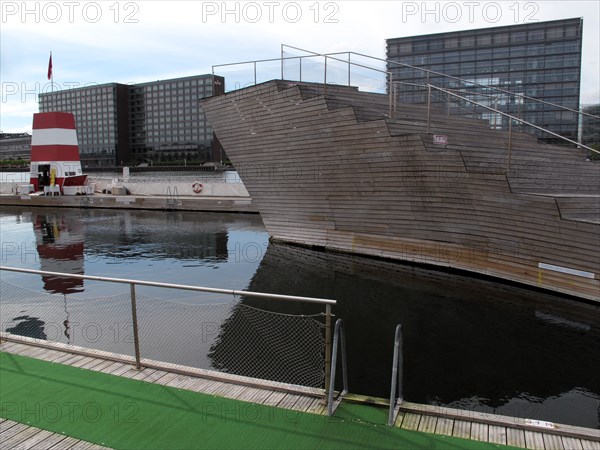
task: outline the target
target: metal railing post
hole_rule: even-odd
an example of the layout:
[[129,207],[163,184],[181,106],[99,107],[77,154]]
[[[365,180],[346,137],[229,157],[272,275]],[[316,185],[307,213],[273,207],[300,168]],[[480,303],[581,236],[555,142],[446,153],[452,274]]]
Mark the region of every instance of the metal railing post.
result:
[[430,127],[431,107],[431,86],[432,85],[428,84],[428,90],[427,109],[427,131],[425,132],[429,133],[430,131]]
[[140,356],[139,335],[138,328],[137,313],[136,302],[136,298],[135,283],[130,283],[131,301],[132,316],[133,326],[133,332],[135,353],[136,365],[136,369],[141,369]]
[[395,85],[394,84],[392,80],[390,79],[388,91],[389,91],[389,116],[390,118],[394,118],[393,112],[394,112],[393,106],[394,90]]
[[512,142],[512,119],[509,118],[508,121],[508,165],[507,170],[511,170],[511,162]]
[[281,80],[285,79],[284,78],[284,47],[282,43],[281,46],[281,57],[280,61],[281,67]]
[[327,56],[325,56],[324,65],[324,95],[326,94],[327,88]]
[[351,54],[352,53],[348,52],[348,86],[351,86]]
[[257,75],[256,62],[255,60],[253,64],[254,70],[254,85],[258,84],[257,83]]
[[398,324],[395,331],[392,375],[390,397],[390,405],[388,419],[388,425],[393,427],[396,417],[396,408],[399,406],[403,399],[403,349],[401,324]]
[[324,391],[325,395],[324,400],[328,399],[329,391],[329,387],[331,372],[331,359],[332,343],[331,320],[331,307],[328,303],[326,306],[325,329],[325,372]]
[[[327,411],[329,416],[332,416],[338,403],[341,402],[341,398],[348,393],[348,387],[347,368],[346,355],[345,336],[342,319],[338,319],[336,322],[332,348],[331,375],[329,382],[329,387],[327,405]],[[339,395],[339,399],[334,406],[333,400],[335,385],[335,377],[336,371],[338,342],[341,341],[342,360],[343,390]]]

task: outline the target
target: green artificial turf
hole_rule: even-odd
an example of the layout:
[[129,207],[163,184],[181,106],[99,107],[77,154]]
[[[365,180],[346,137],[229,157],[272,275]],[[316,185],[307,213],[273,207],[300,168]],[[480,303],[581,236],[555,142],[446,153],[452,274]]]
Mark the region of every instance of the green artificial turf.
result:
[[393,428],[385,425],[386,411],[361,405],[341,405],[336,416],[332,418],[221,398],[44,361],[2,352],[0,356],[0,416],[37,427],[117,449],[266,448],[283,448],[306,449],[329,448],[465,449],[507,448],[502,446]]

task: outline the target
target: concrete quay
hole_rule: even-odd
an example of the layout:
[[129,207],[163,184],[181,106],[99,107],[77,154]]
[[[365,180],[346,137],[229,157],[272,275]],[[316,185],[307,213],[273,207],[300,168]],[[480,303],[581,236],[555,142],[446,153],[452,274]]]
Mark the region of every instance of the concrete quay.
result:
[[1,194],[0,199],[0,206],[62,207],[87,208],[130,209],[189,211],[224,212],[241,213],[259,213],[249,196],[156,196],[99,194],[76,196],[57,196]]

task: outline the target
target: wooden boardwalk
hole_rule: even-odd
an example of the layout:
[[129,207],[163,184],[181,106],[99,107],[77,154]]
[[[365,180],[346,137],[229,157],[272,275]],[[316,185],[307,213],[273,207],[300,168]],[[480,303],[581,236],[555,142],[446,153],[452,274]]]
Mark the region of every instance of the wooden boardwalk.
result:
[[0,447],[4,450],[18,449],[22,450],[31,449],[64,450],[70,449],[75,450],[99,450],[107,448],[105,447],[60,434],[37,428],[7,419],[0,418]]
[[[134,379],[222,397],[315,414],[325,414],[326,409],[316,390],[309,389],[304,392],[286,390],[283,384],[274,384],[271,389],[266,382],[254,386],[233,383],[236,378],[222,374],[230,379],[222,381],[184,373],[174,365],[175,371],[146,367],[137,371],[129,361],[118,361],[101,356],[90,356],[90,349],[80,349],[86,354],[78,354],[78,348],[65,349],[63,344],[44,343],[44,346],[32,345],[33,339],[12,336],[8,337],[3,333],[0,351]],[[395,426],[405,429],[532,449],[553,450],[600,450],[600,430],[595,430],[558,424],[552,429],[545,428],[547,424],[515,418],[403,402]],[[78,449],[99,449],[103,447],[8,420],[0,419],[0,448],[6,450],[15,448]]]

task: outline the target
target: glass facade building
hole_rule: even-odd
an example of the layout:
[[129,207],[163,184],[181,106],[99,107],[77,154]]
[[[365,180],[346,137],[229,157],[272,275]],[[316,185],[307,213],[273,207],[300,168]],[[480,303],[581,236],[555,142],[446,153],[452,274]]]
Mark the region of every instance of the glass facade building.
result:
[[[430,84],[450,89],[457,89],[473,100],[513,115],[573,140],[577,140],[579,119],[578,114],[553,106],[549,103],[579,110],[582,36],[583,21],[579,18],[554,21],[399,38],[387,39],[388,71],[392,73],[393,80],[401,82],[398,86],[402,101],[426,102],[426,90],[419,86]],[[509,119],[480,108],[477,112],[499,128],[506,128]],[[450,105],[455,112],[478,109],[467,102],[450,97]],[[552,142],[556,141],[551,136],[540,131],[535,131],[539,138]],[[413,67],[421,68],[462,79],[457,79],[419,70]],[[431,96],[436,101],[446,101],[446,96]],[[499,88],[519,95],[508,95],[493,88]],[[548,103],[536,102],[526,97],[532,97]],[[401,64],[415,66],[406,67]]]
[[71,112],[75,115],[82,167],[112,167],[116,165],[166,161],[210,161],[212,156],[213,132],[198,105],[198,100],[222,92],[224,79],[209,74],[189,77],[129,85],[114,83],[40,94],[40,112],[60,111]]
[[75,118],[81,163],[83,167],[97,167],[114,166],[121,161],[129,161],[129,142],[127,130],[129,87],[121,84],[112,83],[108,84],[65,90],[39,95],[39,106],[40,112],[51,112],[55,111],[72,112]]

